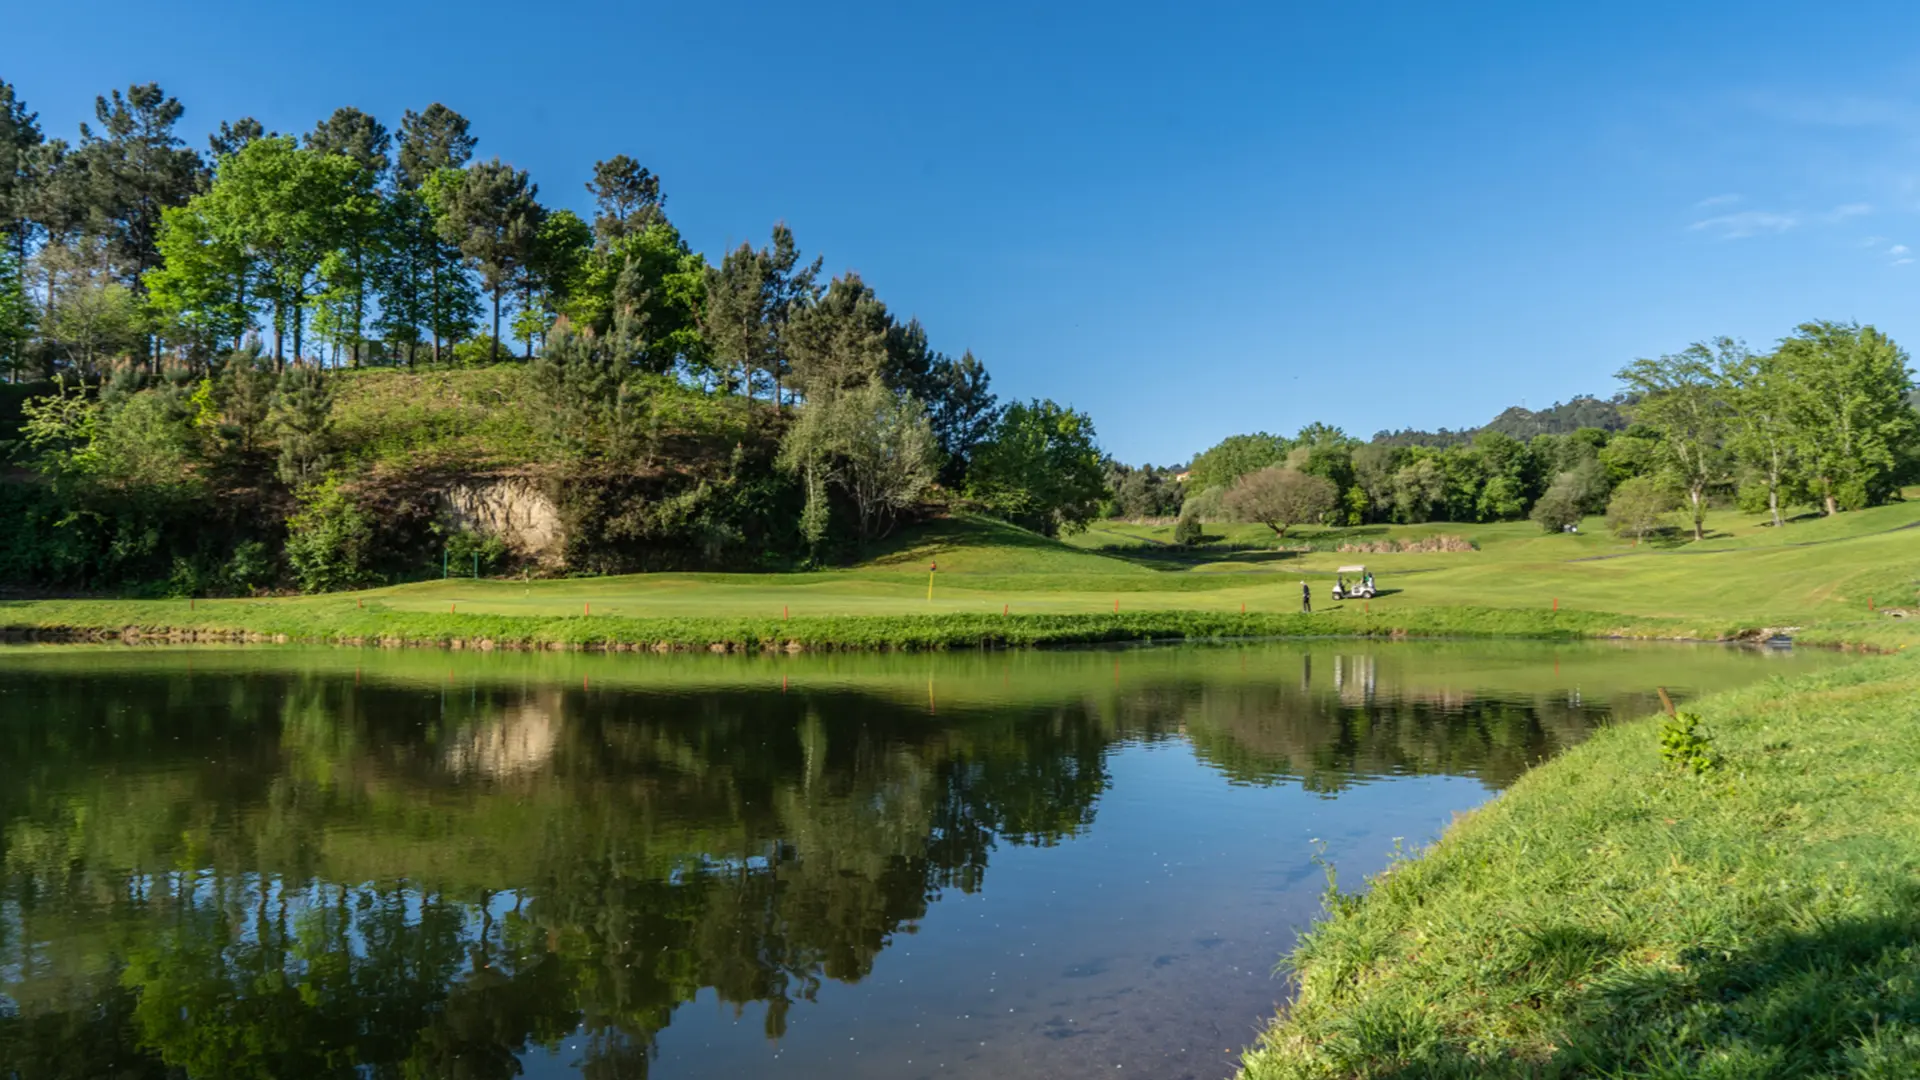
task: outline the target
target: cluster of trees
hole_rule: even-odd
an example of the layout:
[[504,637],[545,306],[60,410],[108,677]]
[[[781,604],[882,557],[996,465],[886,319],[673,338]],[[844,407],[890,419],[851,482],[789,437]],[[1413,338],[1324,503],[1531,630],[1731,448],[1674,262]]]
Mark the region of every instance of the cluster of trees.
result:
[[[713,264],[689,246],[669,219],[660,178],[625,154],[594,164],[592,220],[544,202],[533,178],[496,157],[480,161],[468,119],[439,103],[404,114],[395,130],[358,108],[340,108],[300,136],[276,134],[251,117],[221,123],[200,154],[179,136],[183,106],[152,83],[102,97],[76,143],[47,137],[10,85],[0,85],[0,373],[42,386],[25,405],[21,455],[43,481],[31,492],[0,492],[43,542],[0,566],[0,577],[97,585],[185,576],[189,590],[259,584],[226,566],[241,544],[265,543],[272,563],[310,589],[360,583],[380,576],[378,551],[426,544],[388,539],[331,426],[336,370],[375,367],[523,363],[529,405],[538,413],[548,474],[566,501],[574,569],[727,564],[752,551],[762,564],[822,559],[885,534],[936,490],[1049,534],[1094,517],[1107,493],[1090,418],[1047,400],[1002,406],[979,359],[936,352],[918,320],[900,320],[855,272],[828,279],[781,224],[764,247],[743,244]],[[216,554],[173,534],[207,518],[216,494],[273,527],[227,530]],[[739,422],[692,431],[663,401],[685,390],[730,403]],[[180,560],[214,569],[179,573]]]
[[1589,515],[1607,511],[1620,532],[1640,538],[1664,526],[1667,512],[1684,506],[1695,539],[1702,537],[1708,506],[1729,503],[1784,523],[1787,508],[1809,505],[1828,515],[1898,499],[1901,485],[1920,480],[1920,414],[1907,354],[1873,326],[1811,321],[1761,355],[1725,337],[1629,365],[1618,374],[1626,392],[1610,401],[1582,397],[1544,413],[1503,412],[1507,426],[1554,425],[1569,417],[1606,421],[1618,411],[1622,423],[1518,438],[1494,424],[1470,433],[1384,432],[1365,444],[1325,425],[1310,425],[1292,439],[1265,433],[1231,436],[1192,460],[1182,516],[1262,522],[1282,536],[1293,524],[1532,520],[1555,532]]

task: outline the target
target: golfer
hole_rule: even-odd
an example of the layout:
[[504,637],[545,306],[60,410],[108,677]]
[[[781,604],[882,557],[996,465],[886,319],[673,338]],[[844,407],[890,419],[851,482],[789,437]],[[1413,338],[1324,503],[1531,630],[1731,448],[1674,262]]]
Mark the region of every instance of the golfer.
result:
[[1311,614],[1311,599],[1310,588],[1306,580],[1301,580],[1302,598],[1302,612]]

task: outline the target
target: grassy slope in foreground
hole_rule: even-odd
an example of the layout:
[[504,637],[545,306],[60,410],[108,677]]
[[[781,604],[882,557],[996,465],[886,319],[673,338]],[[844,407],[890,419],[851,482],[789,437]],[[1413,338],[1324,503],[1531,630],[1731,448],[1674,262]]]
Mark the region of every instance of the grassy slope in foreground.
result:
[[1299,986],[1295,1003],[1247,1057],[1247,1080],[1294,1078],[1631,1076],[1650,1077],[1920,1076],[1920,789],[1920,656],[1868,660],[1834,672],[1710,697],[1695,704],[1713,732],[1724,765],[1704,778],[1685,777],[1662,766],[1657,721],[1620,724],[1523,778],[1495,802],[1461,821],[1431,850],[1380,875],[1365,898],[1345,899],[1305,938],[1290,962]]

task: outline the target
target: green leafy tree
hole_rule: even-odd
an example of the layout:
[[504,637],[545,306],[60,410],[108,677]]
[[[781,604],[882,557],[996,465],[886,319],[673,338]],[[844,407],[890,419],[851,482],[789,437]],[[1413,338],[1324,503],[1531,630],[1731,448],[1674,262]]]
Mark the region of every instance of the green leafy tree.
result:
[[937,448],[923,408],[910,395],[900,394],[874,379],[865,386],[810,399],[783,438],[780,455],[781,467],[802,477],[809,499],[802,518],[804,535],[817,546],[825,537],[829,514],[825,499],[827,488],[840,490],[854,510],[856,540],[863,544],[886,535],[934,479],[938,467]]
[[1799,488],[1796,440],[1792,425],[1792,384],[1777,353],[1756,356],[1744,349],[1723,353],[1718,374],[1724,385],[1731,415],[1727,443],[1737,462],[1759,481],[1757,487],[1764,492],[1764,505],[1775,527],[1786,524],[1781,503]]
[[1710,489],[1728,479],[1730,462],[1725,443],[1731,420],[1725,385],[1717,374],[1720,367],[1737,363],[1745,348],[1723,337],[1712,344],[1697,343],[1680,353],[1653,359],[1640,359],[1620,371],[1617,377],[1640,399],[1631,409],[1636,421],[1659,431],[1660,461],[1675,483],[1686,493],[1694,539],[1704,539],[1704,522]]
[[59,289],[41,328],[46,342],[64,353],[71,367],[86,376],[100,373],[109,360],[130,355],[141,346],[142,330],[138,300],[128,287],[102,273],[68,278]]
[[1895,497],[1900,448],[1916,437],[1916,416],[1905,402],[1913,386],[1907,354],[1875,327],[1821,321],[1807,323],[1782,342],[1776,356],[1781,376],[1790,388],[1785,412],[1794,450],[1827,515],[1873,505]]
[[1393,474],[1392,495],[1395,518],[1402,523],[1415,524],[1433,520],[1434,507],[1444,505],[1447,485],[1446,472],[1434,455],[1430,452],[1419,452]]
[[190,205],[166,210],[158,242],[163,264],[146,274],[149,304],[180,336],[206,344],[227,343],[236,346],[256,322],[262,297],[256,290],[262,270],[244,242],[216,231],[222,224],[202,206]]
[[305,147],[313,152],[344,156],[357,164],[365,176],[349,197],[364,201],[358,206],[344,208],[341,215],[343,250],[331,275],[334,295],[329,311],[335,339],[349,346],[352,366],[360,366],[366,341],[364,334],[373,266],[386,231],[381,227],[387,217],[376,193],[390,167],[390,135],[377,119],[355,108],[343,106],[317,125],[305,138]]
[[623,364],[651,373],[666,373],[679,364],[702,365],[705,346],[699,328],[709,273],[703,257],[690,250],[670,222],[659,220],[594,249],[578,277],[578,283],[562,306],[562,314],[583,330],[605,340]]
[[497,362],[503,298],[521,279],[538,256],[539,235],[544,212],[537,200],[538,189],[525,171],[513,169],[496,158],[461,170],[457,183],[448,184],[436,206],[441,236],[459,249],[479,277],[483,290],[490,296],[492,309],[493,361]]
[[[450,344],[470,337],[478,327],[483,308],[471,277],[466,271],[458,248],[441,238],[432,206],[440,185],[436,181],[423,190],[397,189],[385,200],[380,253],[373,267],[374,285],[382,300],[372,325],[391,348],[404,348],[409,365],[414,364],[423,337],[432,344],[430,356],[434,363],[443,362]],[[450,172],[442,175],[450,179],[459,174]]]
[[1528,517],[1546,532],[1562,532],[1568,527],[1578,525],[1583,515],[1582,502],[1573,473],[1561,473],[1535,503]]
[[[210,188],[168,219],[168,231],[179,230],[167,248],[181,260],[161,274],[164,303],[184,315],[206,302],[206,325],[227,325],[256,298],[272,308],[276,363],[285,361],[284,338],[291,335],[294,359],[302,358],[308,309],[316,299],[337,288],[350,269],[342,252],[352,237],[371,230],[379,208],[368,174],[350,157],[300,149],[289,136],[257,139],[221,161]],[[250,292],[237,291],[239,281],[250,282]]]
[[967,492],[1001,517],[1047,535],[1077,531],[1096,517],[1101,501],[1108,496],[1093,424],[1089,416],[1047,400],[1011,404],[1001,415],[991,437],[976,449],[967,479]]
[[513,323],[514,334],[525,343],[525,357],[531,361],[535,341],[543,339],[566,299],[580,283],[591,251],[592,233],[586,223],[570,210],[562,209],[546,213],[541,221],[532,257],[522,269],[518,284],[522,295],[520,308]]
[[1290,527],[1321,520],[1339,505],[1339,490],[1331,480],[1290,467],[1275,465],[1241,476],[1229,490],[1226,497],[1226,509],[1240,520],[1264,524],[1283,539]]
[[1607,507],[1606,518],[1608,526],[1619,536],[1633,539],[1636,546],[1648,536],[1666,527],[1665,515],[1674,508],[1676,501],[1672,490],[1656,476],[1637,476],[1624,481],[1615,488]]
[[1283,437],[1261,432],[1255,434],[1229,436],[1218,444],[1194,458],[1189,467],[1188,490],[1203,491],[1212,488],[1229,488],[1241,476],[1285,461],[1293,445]]

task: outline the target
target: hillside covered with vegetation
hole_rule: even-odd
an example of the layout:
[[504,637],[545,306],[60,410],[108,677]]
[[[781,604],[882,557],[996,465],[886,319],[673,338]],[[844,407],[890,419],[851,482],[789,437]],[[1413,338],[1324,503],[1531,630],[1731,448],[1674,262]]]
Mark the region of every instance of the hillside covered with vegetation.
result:
[[665,571],[777,572],[844,565],[882,550],[899,526],[955,514],[996,519],[1046,538],[1121,518],[1177,521],[1166,543],[1189,548],[1223,525],[1257,524],[1283,545],[1302,530],[1528,521],[1556,533],[1596,514],[1634,543],[1680,531],[1704,542],[1710,511],[1764,512],[1777,527],[1807,509],[1828,517],[1891,503],[1920,476],[1920,421],[1906,352],[1870,325],[1806,322],[1764,353],[1723,338],[1624,367],[1616,396],[1509,410],[1472,432],[1384,432],[1365,442],[1327,425],[1229,437],[1183,466],[1129,466],[1102,454],[1091,417],[1049,400],[1000,403],[980,359],[936,350],[927,327],[897,314],[854,272],[827,279],[785,226],[714,259],[691,249],[672,222],[660,176],[620,153],[594,164],[592,221],[543,202],[536,179],[479,149],[468,119],[434,103],[394,126],[347,106],[296,136],[271,133],[249,117],[220,123],[202,153],[178,134],[185,107],[151,83],[104,96],[74,142],[47,134],[11,86],[0,82],[0,430],[6,461],[0,480],[0,586],[14,591],[192,597],[370,588],[464,573],[518,577]]

